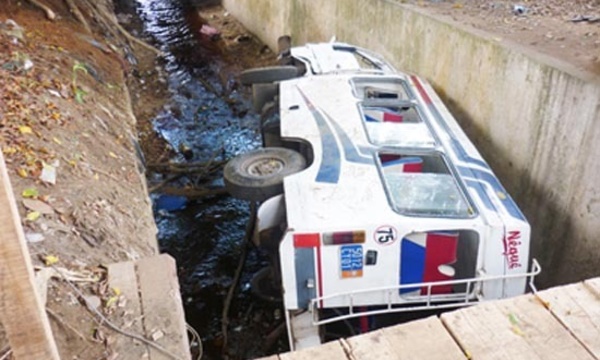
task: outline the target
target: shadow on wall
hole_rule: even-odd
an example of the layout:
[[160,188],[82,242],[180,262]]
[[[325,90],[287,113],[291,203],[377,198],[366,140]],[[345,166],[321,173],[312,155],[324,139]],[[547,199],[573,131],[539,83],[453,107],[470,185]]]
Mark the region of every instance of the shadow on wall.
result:
[[455,101],[447,97],[442,89],[435,86],[435,90],[471,140],[494,171],[508,192],[519,206],[530,223],[532,235],[530,256],[536,258],[542,267],[543,271],[536,279],[536,286],[541,289],[581,280],[595,275],[590,271],[586,271],[585,267],[579,264],[565,264],[564,258],[570,242],[578,241],[568,212],[560,208],[552,193],[547,193],[532,181],[527,169],[515,169],[510,159],[503,154],[501,149],[491,141],[490,137],[480,128],[466,110]]

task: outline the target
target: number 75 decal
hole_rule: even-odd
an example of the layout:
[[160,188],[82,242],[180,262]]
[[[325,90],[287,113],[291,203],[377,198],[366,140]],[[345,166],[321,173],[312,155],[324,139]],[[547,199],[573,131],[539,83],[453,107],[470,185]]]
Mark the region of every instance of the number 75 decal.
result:
[[397,234],[397,230],[391,226],[385,225],[377,228],[374,234],[374,238],[377,243],[381,245],[389,245],[394,243],[398,238]]

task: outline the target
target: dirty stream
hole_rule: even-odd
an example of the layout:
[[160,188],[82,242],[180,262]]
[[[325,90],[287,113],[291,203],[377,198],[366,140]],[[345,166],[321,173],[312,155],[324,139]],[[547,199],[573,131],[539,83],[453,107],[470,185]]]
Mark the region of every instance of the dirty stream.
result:
[[[223,306],[244,246],[244,235],[249,212],[249,204],[226,196],[221,196],[199,200],[172,199],[153,194],[155,217],[161,250],[171,255],[176,259],[187,320],[201,334],[205,359],[221,358],[225,354],[230,358],[249,358],[287,350],[285,335],[269,350],[261,340],[281,324],[279,304],[263,302],[252,296],[249,285],[253,274],[267,265],[267,258],[254,247],[248,248],[247,259],[229,311],[228,347],[223,353],[223,335],[220,330]],[[236,87],[233,74],[226,75],[224,57],[216,51],[212,40],[201,38],[189,19],[196,14],[196,9],[182,5],[179,1],[139,0],[137,12],[143,23],[144,31],[165,54],[166,83],[170,96],[165,106],[153,120],[154,129],[177,151],[172,162],[197,162],[222,161],[260,145],[257,115],[247,110],[251,107],[246,93]],[[217,173],[211,179],[190,177],[179,180],[178,187],[193,186],[217,188],[222,186],[221,174]],[[163,178],[150,174],[150,182],[160,182]]]

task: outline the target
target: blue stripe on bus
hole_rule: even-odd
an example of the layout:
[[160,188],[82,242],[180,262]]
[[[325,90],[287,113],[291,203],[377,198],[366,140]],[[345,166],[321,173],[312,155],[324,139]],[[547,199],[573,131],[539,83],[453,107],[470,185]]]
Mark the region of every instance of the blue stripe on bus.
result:
[[526,221],[524,216],[516,204],[495,176],[489,172],[476,169],[463,167],[459,166],[458,168],[460,173],[464,176],[470,176],[478,180],[491,186],[497,197],[508,212],[512,217]]
[[486,208],[487,208],[492,211],[497,212],[496,208],[489,197],[485,189],[481,183],[475,180],[473,180],[465,179],[464,181],[467,187],[469,187],[475,191],[483,202]]
[[321,162],[315,182],[331,183],[335,184],[339,181],[341,156],[334,134],[324,118],[321,114],[299,88],[298,89],[317,124],[320,134],[322,149]]
[[[470,177],[476,179],[476,181],[464,180],[468,185],[477,192],[488,209],[496,210],[488,194],[479,182],[485,183],[491,186],[496,193],[501,192],[503,199],[498,198],[503,206],[512,217],[521,220],[526,221],[525,217],[509,195],[506,192],[495,176],[491,173],[491,169],[485,161],[470,156],[458,140],[453,132],[443,118],[436,106],[429,100],[425,99],[427,106],[434,116],[436,121],[447,133],[451,139],[450,145],[454,153],[460,161],[464,162],[471,165],[470,167],[458,166],[460,174],[464,177]],[[486,171],[474,168],[473,164],[486,169]],[[424,93],[425,91],[419,83],[419,86]],[[428,96],[426,93],[421,95]]]
[[344,151],[344,155],[347,161],[356,163],[367,164],[374,164],[373,158],[364,156],[358,152],[358,151],[347,134],[332,117],[325,113],[326,117],[332,125],[342,145]]

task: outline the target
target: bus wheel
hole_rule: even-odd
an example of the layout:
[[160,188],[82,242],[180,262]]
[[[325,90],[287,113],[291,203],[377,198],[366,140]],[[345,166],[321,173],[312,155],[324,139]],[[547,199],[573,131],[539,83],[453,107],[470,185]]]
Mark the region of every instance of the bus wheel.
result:
[[256,201],[260,202],[279,194],[283,193],[283,179],[287,176],[303,170],[306,165],[306,161],[300,153],[286,148],[270,147],[256,150],[238,156],[230,160],[224,167],[224,180],[227,191],[233,196],[243,200]]

